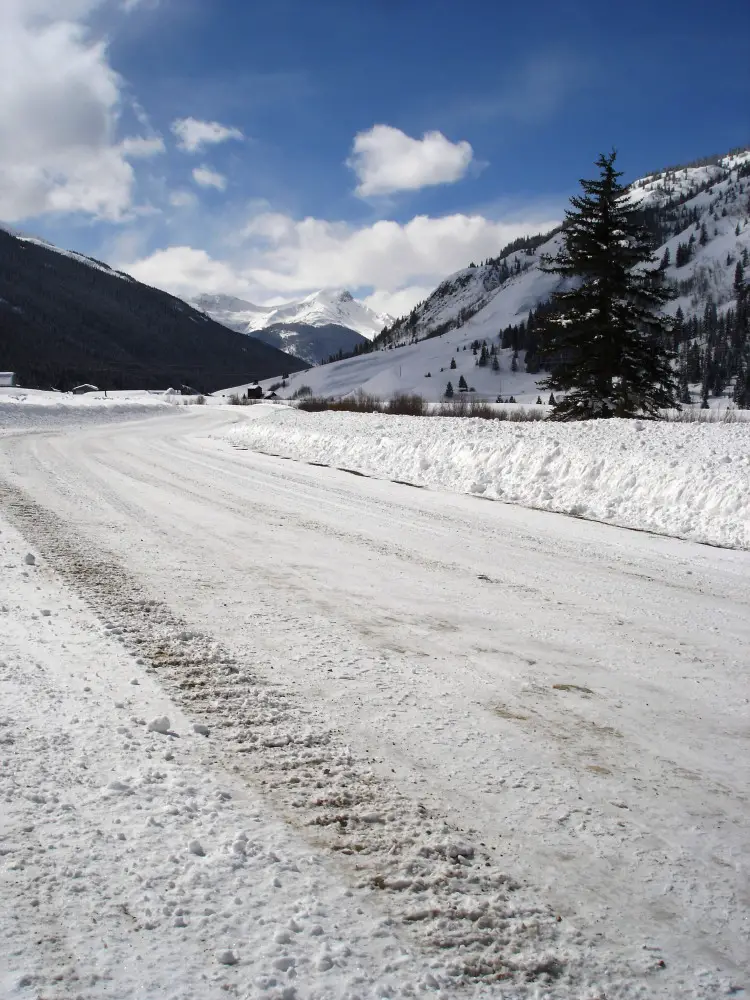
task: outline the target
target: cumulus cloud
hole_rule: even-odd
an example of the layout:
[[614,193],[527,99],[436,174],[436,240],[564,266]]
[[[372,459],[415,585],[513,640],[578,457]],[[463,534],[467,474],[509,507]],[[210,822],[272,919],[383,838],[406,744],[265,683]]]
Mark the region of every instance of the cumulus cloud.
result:
[[226,187],[227,182],[225,176],[211,169],[210,167],[203,165],[204,166],[193,168],[192,175],[195,183],[202,187],[208,187],[223,191]]
[[355,192],[361,197],[378,196],[405,190],[417,190],[427,186],[456,182],[465,175],[473,159],[473,149],[467,141],[453,143],[438,131],[426,132],[421,139],[414,139],[395,127],[379,124],[355,136],[351,155],[346,163],[355,173],[359,182]]
[[202,150],[207,146],[222,143],[229,140],[241,140],[245,137],[239,129],[223,125],[218,122],[201,121],[191,117],[173,121],[171,128],[178,141],[178,148],[187,153],[196,153]]
[[173,246],[163,250],[157,251],[146,258],[126,266],[129,273],[138,280],[182,296],[188,297],[204,292],[210,294],[225,292],[229,294],[239,294],[247,290],[247,283],[231,265],[214,259],[205,250],[184,246]]
[[131,208],[135,177],[129,159],[162,151],[161,139],[133,138],[118,142],[116,135],[121,105],[122,81],[110,65],[105,44],[91,39],[85,24],[78,22],[97,6],[97,0],[6,0],[0,7],[0,218],[13,222],[53,212],[81,212],[116,222],[126,216]]
[[170,193],[169,198],[170,205],[176,208],[190,208],[194,207],[198,204],[198,200],[195,194],[191,191],[183,189],[178,189]]
[[120,149],[124,156],[132,158],[147,158],[164,153],[166,148],[163,139],[157,136],[152,137],[129,137],[124,139],[120,144]]
[[479,215],[456,214],[437,218],[419,215],[405,224],[385,220],[361,227],[313,218],[298,220],[283,214],[265,211],[250,217],[242,232],[243,240],[222,260],[201,249],[184,246],[169,247],[134,262],[119,262],[122,267],[138,279],[180,295],[192,295],[203,292],[236,294],[256,302],[295,298],[324,287],[346,287],[357,290],[372,289],[367,302],[378,309],[402,315],[448,274],[466,266],[468,262],[496,254],[504,244],[524,234],[550,229],[558,221],[540,213],[515,222],[495,221]]
[[405,316],[419,302],[425,300],[434,290],[435,284],[427,286],[421,285],[410,285],[395,292],[379,289],[361,299],[364,304],[378,313],[385,313],[395,317]]

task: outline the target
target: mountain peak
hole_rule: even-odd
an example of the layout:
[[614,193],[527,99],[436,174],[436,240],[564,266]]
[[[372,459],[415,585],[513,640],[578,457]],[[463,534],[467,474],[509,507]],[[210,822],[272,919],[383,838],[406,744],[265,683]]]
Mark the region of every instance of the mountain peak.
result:
[[273,327],[288,325],[303,325],[313,327],[336,326],[344,328],[371,340],[394,320],[390,315],[377,313],[362,302],[355,299],[348,289],[334,288],[325,288],[312,293],[298,301],[275,306],[257,306],[233,296],[200,294],[191,301],[225,325],[249,334]]

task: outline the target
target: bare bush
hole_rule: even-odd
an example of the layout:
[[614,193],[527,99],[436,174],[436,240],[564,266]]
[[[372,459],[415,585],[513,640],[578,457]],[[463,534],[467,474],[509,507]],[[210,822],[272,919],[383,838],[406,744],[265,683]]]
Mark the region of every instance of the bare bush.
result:
[[486,401],[463,395],[442,403],[433,413],[439,416],[450,417],[473,418],[515,422],[528,422],[546,420],[546,413],[536,408],[527,408],[519,406],[514,406],[510,408],[499,408]]
[[[681,410],[666,410],[661,412],[661,418],[667,422],[690,423],[730,424],[740,422],[746,419],[750,422],[750,411],[739,411],[735,408],[729,407],[722,409],[707,409],[688,407]],[[743,417],[744,412],[747,416]]]
[[429,408],[427,402],[421,395],[415,394],[408,394],[402,393],[394,396],[389,402],[387,408],[388,413],[397,415],[422,416],[429,414]]

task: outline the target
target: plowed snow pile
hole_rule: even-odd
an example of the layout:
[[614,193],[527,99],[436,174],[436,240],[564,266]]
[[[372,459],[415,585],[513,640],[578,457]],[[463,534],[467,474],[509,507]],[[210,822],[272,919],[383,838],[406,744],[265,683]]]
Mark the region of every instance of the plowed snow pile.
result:
[[684,424],[613,419],[580,424],[522,423],[434,417],[425,418],[327,412],[313,414],[277,407],[265,419],[251,420],[227,432],[232,446],[353,470],[369,475],[494,499],[733,548],[750,549],[750,424]]

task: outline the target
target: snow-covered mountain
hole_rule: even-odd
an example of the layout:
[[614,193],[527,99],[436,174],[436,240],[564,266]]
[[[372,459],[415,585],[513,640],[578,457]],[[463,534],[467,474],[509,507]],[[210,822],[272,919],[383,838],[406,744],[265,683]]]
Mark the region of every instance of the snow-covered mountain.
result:
[[383,329],[394,322],[394,318],[386,314],[377,313],[361,302],[357,300],[346,290],[324,289],[308,296],[300,301],[272,308],[266,315],[263,322],[248,332],[282,324],[302,324],[315,327],[334,325],[354,331],[369,340],[374,339]]
[[[483,398],[514,396],[519,402],[536,402],[538,374],[534,357],[533,313],[547,301],[557,286],[557,277],[539,270],[542,255],[555,255],[561,242],[560,231],[512,243],[496,258],[458,272],[443,281],[428,298],[374,339],[372,353],[346,359],[294,377],[284,394],[291,395],[304,383],[316,394],[340,396],[360,389],[385,398],[396,392],[417,392],[431,399],[441,399],[449,379],[456,390],[460,377]],[[746,332],[747,318],[738,319],[737,264],[743,269],[745,284],[750,277],[750,148],[690,166],[670,169],[644,177],[630,186],[631,199],[638,205],[660,248],[656,251],[675,294],[668,311],[684,320],[678,338],[681,367],[691,366],[691,386],[708,373],[713,391],[728,395],[739,377],[750,369],[750,341]],[[478,366],[473,346],[485,341],[492,354],[487,366]]]
[[224,294],[202,294],[190,300],[191,304],[204,312],[223,325],[242,333],[249,333],[263,324],[264,319],[268,312],[267,308],[255,305],[241,298]]
[[336,355],[348,353],[372,340],[386,327],[393,323],[395,319],[387,314],[379,314],[355,299],[348,291],[325,289],[310,295],[300,301],[274,306],[262,307],[236,297],[225,295],[199,295],[191,302],[217,321],[230,328],[253,336],[296,356],[312,365],[319,364]]
[[103,389],[137,388],[146,389],[185,385],[209,392],[229,382],[307,367],[296,358],[285,355],[254,338],[231,331],[172,295],[141,283],[91,257],[0,227],[0,370],[16,372],[18,382],[26,388],[67,388],[89,382]]

